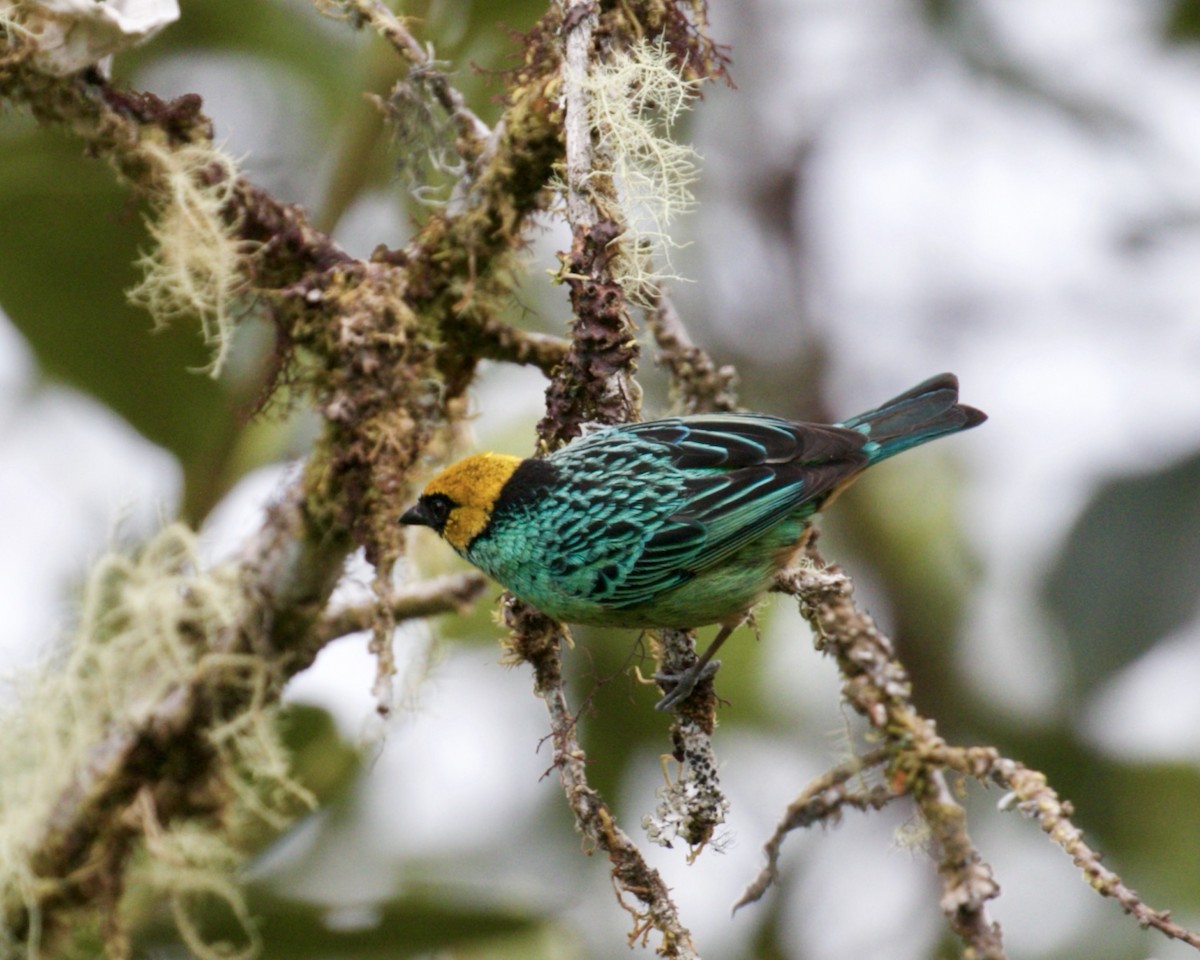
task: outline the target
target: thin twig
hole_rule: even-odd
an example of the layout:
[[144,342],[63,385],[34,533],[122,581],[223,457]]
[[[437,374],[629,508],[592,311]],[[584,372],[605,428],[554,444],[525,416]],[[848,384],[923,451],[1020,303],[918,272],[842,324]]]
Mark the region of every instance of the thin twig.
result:
[[1113,898],[1144,927],[1150,927],[1200,950],[1200,934],[1171,921],[1170,911],[1153,909],[1113,871],[1102,864],[1100,854],[1084,842],[1082,831],[1069,820],[1070,805],[1059,801],[1056,793],[1047,784],[1043,775],[1006,758],[998,758],[992,770],[992,779],[1011,790],[1017,797],[1017,807],[1024,815],[1036,820],[1044,831],[1070,856],[1091,887],[1104,896]]
[[[637,846],[619,826],[605,801],[588,783],[586,768],[587,757],[576,735],[576,722],[566,700],[560,648],[567,639],[565,629],[516,599],[507,596],[503,604],[504,621],[512,630],[511,648],[515,656],[533,667],[536,693],[546,703],[554,752],[554,767],[579,831],[608,856],[619,900],[633,914],[635,924],[630,940],[645,940],[651,930],[657,930],[663,939],[658,949],[659,956],[692,960],[699,957],[689,931],[682,923],[662,876],[648,865]],[[633,909],[621,899],[623,894],[633,895],[642,907]]]
[[403,58],[409,62],[455,125],[459,140],[457,147],[460,154],[468,163],[475,164],[484,154],[492,131],[467,105],[463,96],[437,67],[430,52],[417,40],[400,19],[379,0],[334,0],[326,3],[325,7],[339,7],[360,17],[372,26]]
[[956,748],[947,746],[938,759],[956,770],[985,782],[991,781],[1010,792],[1001,802],[1002,809],[1014,807],[1026,817],[1036,821],[1049,838],[1071,857],[1089,885],[1101,895],[1115,899],[1141,926],[1155,929],[1200,950],[1200,934],[1173,921],[1169,911],[1152,908],[1112,870],[1103,864],[1101,854],[1085,842],[1082,831],[1070,820],[1073,810],[1070,802],[1062,799],[1048,783],[1045,775],[1016,761],[1000,756],[993,747]]
[[895,790],[912,794],[930,829],[942,884],[941,908],[972,957],[1001,960],[1005,957],[1000,928],[989,916],[986,905],[1000,890],[967,833],[965,813],[947,785],[942,768],[925,760],[944,745],[931,722],[915,709],[909,676],[896,657],[890,640],[853,601],[851,580],[835,567],[827,567],[810,541],[806,563],[781,574],[776,586],[800,599],[801,613],[813,627],[817,648],[835,658],[843,679],[843,697],[878,730],[890,755],[889,782]]
[[856,757],[835,767],[813,781],[804,790],[788,807],[772,835],[764,845],[767,862],[733,906],[733,912],[759,899],[778,878],[778,864],[783,843],[788,833],[819,823],[835,823],[846,806],[862,810],[880,809],[898,796],[887,784],[874,784],[864,787],[856,787],[851,782],[888,761],[888,753],[878,747],[861,757]]
[[656,361],[668,369],[673,393],[681,405],[683,414],[732,411],[737,407],[737,374],[734,367],[727,365],[718,366],[707,352],[695,344],[684,324],[667,289],[659,288],[651,308],[646,311],[647,324],[655,340],[658,350]]
[[553,375],[554,371],[564,360],[570,347],[570,341],[560,337],[528,331],[492,319],[481,321],[476,335],[480,356],[493,360],[537,367],[548,376]]
[[[407,585],[403,588],[394,592],[391,598],[391,613],[394,623],[448,613],[465,613],[487,588],[488,580],[478,573],[468,572],[440,577]],[[377,604],[365,604],[357,606],[346,607],[328,614],[315,624],[310,635],[312,644],[323,646],[330,641],[349,634],[371,629],[378,612]]]

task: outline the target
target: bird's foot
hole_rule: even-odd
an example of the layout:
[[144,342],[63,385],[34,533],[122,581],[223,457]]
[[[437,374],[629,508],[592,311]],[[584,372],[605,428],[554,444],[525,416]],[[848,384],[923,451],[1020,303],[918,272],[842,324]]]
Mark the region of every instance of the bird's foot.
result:
[[719,660],[698,660],[694,665],[681,673],[675,674],[656,672],[653,676],[654,681],[660,684],[673,684],[670,690],[655,705],[655,709],[661,711],[672,711],[692,694],[698,683],[713,676],[721,665]]

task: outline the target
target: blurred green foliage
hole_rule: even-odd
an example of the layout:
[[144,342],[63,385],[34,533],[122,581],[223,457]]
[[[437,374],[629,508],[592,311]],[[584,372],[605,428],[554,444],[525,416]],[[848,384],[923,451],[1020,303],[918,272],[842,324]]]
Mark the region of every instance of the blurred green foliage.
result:
[[1193,44],[1200,41],[1200,2],[1196,0],[1175,0],[1169,6],[1164,25],[1164,32],[1167,39],[1171,42]]
[[1200,530],[1200,457],[1199,453],[1155,473],[1109,480],[1100,487],[1079,517],[1045,583],[1044,601],[1065,636],[1079,693],[1087,693],[1161,639],[1195,617],[1200,599],[1200,539],[1179,532]]
[[150,440],[166,447],[193,468],[224,430],[231,415],[222,387],[207,377],[188,372],[208,363],[208,353],[195,332],[184,325],[152,334],[149,316],[125,302],[124,292],[138,280],[133,262],[148,239],[128,192],[117,185],[109,168],[81,156],[80,148],[60,131],[38,130],[22,118],[8,116],[0,128],[0,292],[0,304],[32,346],[45,374],[87,391],[117,412]]
[[[459,958],[562,958],[582,957],[565,933],[546,921],[522,911],[507,911],[500,907],[472,906],[447,898],[404,895],[391,902],[330,907],[284,899],[258,887],[249,898],[251,911],[259,918],[259,930],[263,943],[262,960],[333,960],[338,957],[359,960],[403,960],[437,955]],[[215,906],[201,912],[200,926],[209,943],[237,943],[244,938],[241,930]],[[137,947],[149,954],[170,949],[175,940],[173,924],[164,912],[142,930]]]

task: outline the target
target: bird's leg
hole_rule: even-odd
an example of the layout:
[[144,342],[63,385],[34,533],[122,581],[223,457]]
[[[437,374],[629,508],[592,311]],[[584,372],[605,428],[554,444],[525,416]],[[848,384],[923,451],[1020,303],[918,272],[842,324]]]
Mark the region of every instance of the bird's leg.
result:
[[654,678],[657,682],[675,684],[668,693],[655,705],[655,709],[663,711],[672,710],[691,695],[698,683],[702,680],[713,675],[720,666],[720,662],[711,660],[728,636],[742,623],[743,618],[731,624],[724,624],[716,636],[701,656],[684,672],[677,674],[655,673]]

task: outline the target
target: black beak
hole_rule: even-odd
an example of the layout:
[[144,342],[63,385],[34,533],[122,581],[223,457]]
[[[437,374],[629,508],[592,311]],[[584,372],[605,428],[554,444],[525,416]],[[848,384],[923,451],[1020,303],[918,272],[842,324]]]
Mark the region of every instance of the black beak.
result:
[[398,523],[409,525],[421,525],[431,527],[435,526],[434,519],[429,513],[424,502],[419,501],[407,510],[399,519]]

